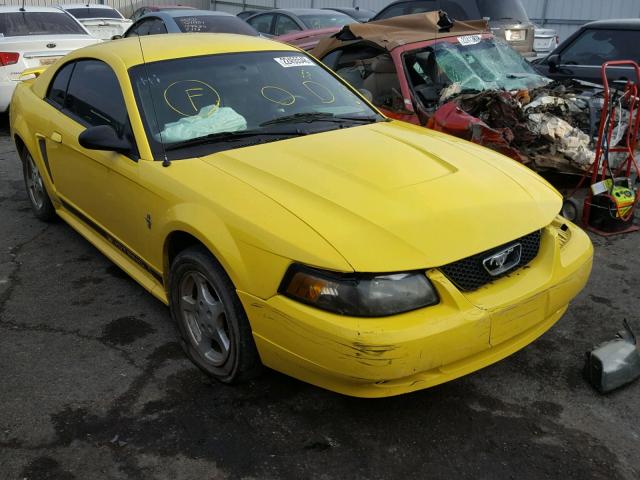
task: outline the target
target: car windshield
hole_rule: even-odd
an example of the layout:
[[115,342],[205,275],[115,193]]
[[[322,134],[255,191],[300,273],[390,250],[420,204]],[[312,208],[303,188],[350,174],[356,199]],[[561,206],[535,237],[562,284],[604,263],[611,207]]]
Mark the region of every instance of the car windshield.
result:
[[303,23],[310,29],[319,29],[335,27],[341,27],[350,24],[355,23],[354,19],[349,16],[339,12],[326,12],[328,13],[308,14],[297,15]]
[[65,10],[78,19],[110,18],[111,19],[120,19],[124,18],[115,9],[107,8],[101,8],[84,7],[80,8],[70,8]]
[[482,40],[478,34],[458,38],[458,44],[442,41],[431,47],[411,52],[407,56],[407,66],[411,78],[416,78],[429,85],[436,85],[444,88],[443,99],[461,92],[470,91],[531,89],[548,84],[551,80],[536,73],[529,63],[507,44],[499,39],[491,38]]
[[207,32],[218,33],[232,33],[257,36],[258,32],[245,22],[235,16],[209,15],[190,15],[186,16],[173,17],[182,32],[189,33]]
[[152,150],[155,158],[161,158],[166,154],[169,159],[189,158],[240,146],[244,143],[278,140],[291,136],[310,134],[335,128],[342,128],[379,120],[380,116],[348,88],[304,53],[287,51],[269,51],[211,55],[168,60],[135,66],[130,69],[130,78]]
[[65,13],[61,12],[9,12],[0,14],[0,34],[5,37],[14,36],[44,35],[75,34],[87,35],[87,33],[75,20]]

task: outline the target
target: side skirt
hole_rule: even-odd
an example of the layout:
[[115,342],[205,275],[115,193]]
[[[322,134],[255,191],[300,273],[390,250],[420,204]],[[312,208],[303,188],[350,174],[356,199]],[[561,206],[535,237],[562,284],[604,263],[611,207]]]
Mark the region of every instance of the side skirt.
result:
[[169,303],[162,281],[162,275],[153,269],[124,245],[72,207],[63,201],[63,208],[57,210],[57,214],[75,230],[99,250],[103,254],[128,274],[137,282],[165,305]]

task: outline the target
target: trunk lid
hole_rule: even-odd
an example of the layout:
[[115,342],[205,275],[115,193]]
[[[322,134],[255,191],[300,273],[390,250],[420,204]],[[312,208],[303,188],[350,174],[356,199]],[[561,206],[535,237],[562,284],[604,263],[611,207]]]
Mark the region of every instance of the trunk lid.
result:
[[76,49],[99,42],[99,40],[88,35],[67,35],[63,36],[41,35],[33,35],[35,36],[11,37],[7,37],[0,42],[0,50],[10,52],[18,52],[20,55],[19,68],[12,68],[11,76],[11,80],[16,80],[23,69],[52,64],[59,58]]
[[79,20],[88,31],[94,36],[103,40],[110,40],[115,35],[121,35],[132,25],[132,20],[106,18],[102,19],[97,18],[95,19],[81,19]]

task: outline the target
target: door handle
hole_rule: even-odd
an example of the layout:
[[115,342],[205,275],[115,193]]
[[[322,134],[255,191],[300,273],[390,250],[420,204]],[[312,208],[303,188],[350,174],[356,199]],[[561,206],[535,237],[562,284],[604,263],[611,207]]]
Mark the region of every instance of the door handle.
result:
[[62,137],[60,133],[53,131],[50,138],[53,142],[60,143],[62,142]]

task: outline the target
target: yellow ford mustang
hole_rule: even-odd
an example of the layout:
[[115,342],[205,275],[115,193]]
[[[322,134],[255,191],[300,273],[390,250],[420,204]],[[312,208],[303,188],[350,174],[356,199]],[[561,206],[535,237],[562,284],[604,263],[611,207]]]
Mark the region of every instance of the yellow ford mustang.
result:
[[35,216],[47,221],[57,214],[169,307],[189,356],[199,367],[224,383],[250,378],[264,365],[325,388],[355,396],[387,396],[429,387],[475,371],[521,349],[553,325],[587,281],[592,264],[592,245],[583,231],[557,216],[562,204],[559,194],[536,174],[498,153],[454,138],[382,117],[366,100],[324,67],[297,49],[264,39],[241,35],[164,35],[120,40],[78,50],[17,88],[11,106],[11,132],[24,166],[25,182]]

